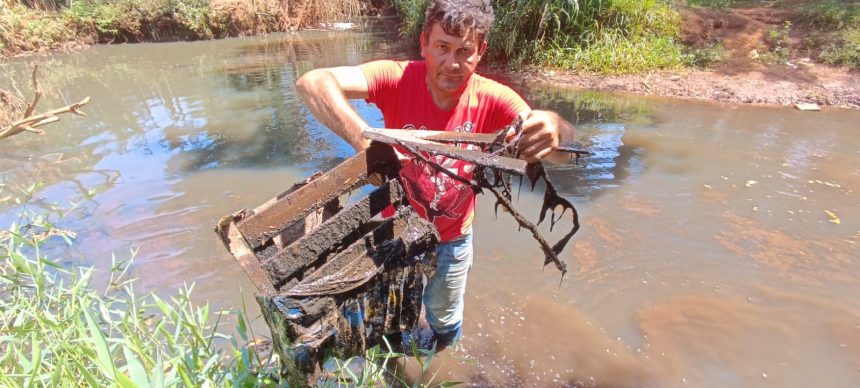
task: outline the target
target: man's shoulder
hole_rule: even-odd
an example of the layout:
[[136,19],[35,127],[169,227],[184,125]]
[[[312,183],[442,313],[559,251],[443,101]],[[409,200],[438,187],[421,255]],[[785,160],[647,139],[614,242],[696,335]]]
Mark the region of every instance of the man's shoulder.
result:
[[396,60],[384,59],[382,60],[377,60],[364,63],[358,66],[365,74],[368,79],[375,79],[380,77],[390,79],[399,79],[408,78],[420,73],[423,74],[425,68],[424,61]]
[[520,96],[511,87],[500,82],[486,77],[474,72],[472,79],[472,86],[478,95],[493,98],[502,98],[512,96]]

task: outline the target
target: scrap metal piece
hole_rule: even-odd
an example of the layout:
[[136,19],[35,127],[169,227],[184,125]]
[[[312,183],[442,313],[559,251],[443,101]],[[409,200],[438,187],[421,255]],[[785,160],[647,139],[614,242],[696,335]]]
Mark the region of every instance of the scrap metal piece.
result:
[[[459,182],[468,185],[476,192],[482,192],[485,188],[496,196],[495,210],[497,215],[500,206],[513,216],[520,228],[528,229],[540,246],[545,256],[544,266],[552,262],[562,273],[562,280],[567,271],[567,265],[557,257],[580,227],[578,213],[572,204],[558,194],[540,162],[528,163],[519,159],[519,140],[523,132],[523,120],[518,117],[510,126],[494,134],[480,134],[460,132],[415,130],[398,130],[374,128],[365,129],[361,134],[366,138],[399,146],[416,159],[416,163],[423,163]],[[538,231],[537,227],[516,211],[511,203],[512,193],[511,174],[529,177],[533,190],[537,181],[543,179],[547,185],[538,225],[545,219],[548,210],[551,210],[550,223],[550,231],[569,209],[572,214],[572,228],[565,236],[551,246]],[[478,165],[473,180],[459,176],[431,160],[425,153],[432,155],[440,155],[473,163]],[[580,156],[589,154],[577,144],[570,143],[556,149],[575,154],[577,163]],[[447,143],[480,145],[482,152],[461,148]],[[555,211],[556,207],[561,207],[561,213],[556,218]],[[509,130],[513,130],[513,134],[509,137]]]
[[401,207],[396,216],[387,219],[319,268],[301,283],[284,289],[276,295],[257,295],[266,323],[272,328],[275,348],[280,355],[293,381],[302,376],[308,380],[297,385],[311,384],[320,371],[325,355],[332,355],[344,358],[362,354],[368,348],[382,342],[382,335],[396,334],[414,327],[418,322],[425,277],[432,266],[433,252],[439,240],[435,227],[408,207]]
[[371,278],[379,273],[394,260],[416,256],[435,248],[440,240],[432,224],[416,216],[410,207],[401,207],[397,216],[390,219],[328,261],[301,282],[287,290],[284,295],[298,297],[333,295],[348,292],[367,283]]
[[387,181],[382,186],[340,212],[336,219],[325,222],[312,233],[304,236],[290,245],[279,251],[268,251],[261,252],[261,265],[270,275],[275,285],[279,288],[294,279],[299,281],[303,279],[306,271],[311,271],[322,262],[343,248],[344,241],[354,241],[369,230],[362,230],[369,225],[373,216],[380,213],[389,206],[401,204],[405,198],[403,188],[395,181]]
[[[485,148],[493,144],[499,140],[499,134],[491,133],[458,132],[448,131],[420,130],[394,130],[403,133],[408,133],[408,135],[416,138],[446,144],[468,144],[477,145]],[[575,154],[577,157],[590,155],[579,142],[569,142],[561,145],[555,150]],[[384,129],[372,128],[371,131],[390,133],[391,129]]]
[[[399,334],[416,326],[421,309],[421,296],[439,237],[434,227],[406,205],[404,190],[397,179],[390,179],[364,197],[344,208],[337,199],[340,195],[365,183],[369,172],[379,173],[388,178],[398,176],[399,164],[390,146],[380,144],[347,160],[325,174],[318,174],[253,210],[243,210],[222,218],[216,228],[218,234],[258,289],[256,298],[272,334],[273,346],[280,356],[283,375],[288,384],[297,386],[314,385],[320,373],[324,356],[332,355],[344,358],[364,354],[365,350],[380,343],[383,335]],[[379,217],[386,208],[397,209],[393,217]]]
[[441,155],[470,162],[480,166],[492,167],[503,171],[520,175],[525,174],[526,162],[522,160],[509,157],[488,154],[484,152],[461,148],[456,146],[434,142],[416,137],[411,135],[417,131],[395,130],[389,129],[369,128],[362,131],[362,136],[368,139],[389,144],[407,145],[419,151],[437,155]]

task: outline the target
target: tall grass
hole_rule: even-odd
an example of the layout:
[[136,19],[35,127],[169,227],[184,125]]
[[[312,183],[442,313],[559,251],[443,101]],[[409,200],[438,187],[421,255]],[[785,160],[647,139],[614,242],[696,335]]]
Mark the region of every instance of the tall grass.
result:
[[[208,304],[198,305],[190,301],[193,285],[183,287],[174,295],[164,298],[151,293],[142,294],[134,289],[135,280],[127,277],[135,251],[126,259],[112,261],[109,283],[103,288],[95,287],[92,280],[95,269],[79,267],[68,268],[44,255],[43,246],[48,243],[74,244],[75,233],[56,227],[50,220],[55,217],[61,218],[71,210],[45,214],[29,210],[27,206],[39,186],[35,184],[25,189],[12,190],[0,183],[0,207],[19,209],[19,216],[8,230],[0,231],[0,387],[29,386],[117,386],[121,387],[212,386],[266,387],[287,385],[286,376],[282,376],[279,361],[270,353],[265,357],[254,345],[259,341],[251,330],[243,311],[213,311]],[[436,375],[425,376],[436,351],[419,350],[413,343],[412,354],[423,372],[418,381],[409,383],[387,364],[392,360],[405,357],[386,342],[384,351],[380,345],[369,349],[364,355],[343,361],[332,357],[325,385],[380,386],[398,384],[416,387],[451,386],[457,383],[435,381]],[[232,334],[225,333],[220,326],[229,318],[237,323]]]
[[[488,58],[493,61],[517,65],[535,65],[607,73],[627,73],[653,69],[677,67],[684,63],[681,46],[677,41],[679,34],[680,16],[672,7],[670,0],[498,0],[494,2],[496,20],[489,36]],[[417,36],[416,29],[421,30],[424,14],[413,11],[423,0],[395,0],[404,20],[403,34],[413,37]]]
[[[114,261],[109,284],[105,289],[96,290],[91,281],[94,270],[90,268],[66,268],[42,254],[42,244],[53,238],[63,238],[71,245],[74,234],[58,229],[44,216],[28,211],[25,206],[18,221],[0,235],[0,337],[0,386],[189,386],[212,385],[264,386],[277,384],[277,369],[271,359],[263,359],[248,343],[248,326],[243,314],[211,310],[208,305],[198,306],[190,301],[192,286],[184,287],[174,296],[164,299],[152,294],[141,294],[134,289],[134,280],[126,278],[131,259]],[[238,338],[221,333],[219,324],[227,314],[236,314]]]

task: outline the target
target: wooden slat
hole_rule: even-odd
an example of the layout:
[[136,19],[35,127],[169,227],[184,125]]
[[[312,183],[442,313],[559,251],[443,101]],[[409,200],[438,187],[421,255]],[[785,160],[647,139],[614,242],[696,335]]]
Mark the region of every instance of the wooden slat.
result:
[[235,223],[231,222],[228,226],[227,236],[229,241],[228,249],[232,253],[252,282],[257,288],[260,293],[268,295],[274,294],[274,287],[268,275],[263,268],[252,250],[239,231]]
[[237,226],[251,246],[258,247],[273,237],[279,234],[282,229],[302,219],[316,209],[324,205],[330,200],[364,183],[367,171],[366,152],[361,152],[345,161],[328,172],[310,182],[304,186],[272,203],[267,203],[264,208],[255,210],[255,214],[241,221]]

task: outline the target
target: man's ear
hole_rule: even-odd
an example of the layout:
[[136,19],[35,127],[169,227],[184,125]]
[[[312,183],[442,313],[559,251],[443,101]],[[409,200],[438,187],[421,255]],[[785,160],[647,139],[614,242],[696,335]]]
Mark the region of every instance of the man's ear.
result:
[[426,52],[425,52],[428,45],[427,41],[428,37],[426,31],[422,31],[420,35],[420,51],[421,57],[426,59]]
[[485,38],[481,43],[478,51],[478,55],[482,58],[484,55],[488,46],[487,40]]

